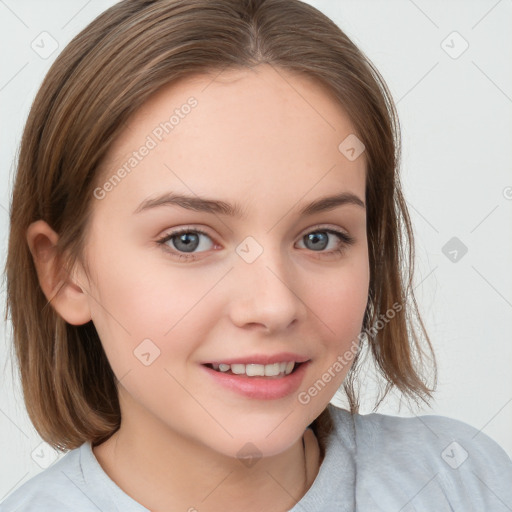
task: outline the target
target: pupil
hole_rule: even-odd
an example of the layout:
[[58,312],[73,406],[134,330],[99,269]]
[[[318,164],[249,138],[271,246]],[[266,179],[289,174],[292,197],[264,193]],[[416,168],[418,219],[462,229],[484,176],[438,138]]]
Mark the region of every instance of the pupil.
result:
[[[182,250],[189,252],[193,252],[197,248],[199,239],[198,234],[186,233],[185,234],[179,235],[177,243],[174,244],[177,250]],[[181,248],[180,244],[184,244]],[[192,240],[189,239],[192,238]]]
[[[306,236],[306,238],[314,243],[313,248],[318,248],[319,246],[322,250],[323,249],[327,246],[327,237],[325,233],[320,232],[318,233],[313,233]],[[320,244],[317,243],[320,241]]]

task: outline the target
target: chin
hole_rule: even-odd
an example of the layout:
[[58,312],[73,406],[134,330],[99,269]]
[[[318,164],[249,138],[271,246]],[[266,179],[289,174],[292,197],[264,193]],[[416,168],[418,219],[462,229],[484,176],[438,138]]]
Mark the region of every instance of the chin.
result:
[[240,424],[237,428],[228,429],[233,438],[227,434],[218,436],[213,443],[211,435],[205,440],[211,448],[229,457],[238,458],[242,460],[245,458],[251,459],[256,458],[276,456],[284,452],[293,446],[296,442],[300,440],[308,424],[302,422],[299,424],[288,420],[282,421],[285,415],[279,420],[283,422],[279,426],[279,421],[267,422],[258,423],[254,421],[244,424]]

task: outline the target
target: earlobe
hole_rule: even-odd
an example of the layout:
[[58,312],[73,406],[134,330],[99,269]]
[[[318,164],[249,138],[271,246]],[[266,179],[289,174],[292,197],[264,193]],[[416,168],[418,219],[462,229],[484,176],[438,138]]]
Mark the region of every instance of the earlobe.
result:
[[71,276],[61,263],[58,257],[56,249],[58,234],[43,220],[39,220],[30,224],[26,234],[27,241],[36,269],[41,289],[50,303],[59,315],[68,323],[74,325],[81,325],[87,323],[91,318],[87,291],[84,286],[85,283],[74,282],[78,280]]

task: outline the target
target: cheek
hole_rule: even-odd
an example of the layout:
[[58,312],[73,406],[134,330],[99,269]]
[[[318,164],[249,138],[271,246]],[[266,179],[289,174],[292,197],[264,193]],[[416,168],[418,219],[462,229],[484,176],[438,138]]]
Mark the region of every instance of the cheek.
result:
[[368,298],[369,280],[369,270],[366,259],[362,258],[352,265],[348,265],[337,272],[333,272],[320,288],[316,288],[311,304],[315,304],[314,311],[325,324],[330,337],[339,343],[351,336],[357,336],[361,329]]
[[360,259],[354,258],[354,264],[349,264],[330,274],[330,278],[322,281],[322,286],[315,287],[309,297],[311,304],[315,304],[311,318],[315,317],[315,324],[322,334],[314,333],[314,337],[321,345],[317,352],[316,363],[297,395],[298,408],[308,417],[308,421],[313,421],[323,410],[341,387],[352,365],[358,351],[360,335],[368,298],[369,272],[367,261],[364,257]]
[[119,329],[148,336],[154,333],[161,335],[163,330],[168,330],[177,316],[185,312],[187,305],[201,296],[201,286],[200,282],[188,280],[186,274],[175,267],[166,267],[164,256],[159,255],[156,248],[149,251],[134,251],[133,246],[124,247],[117,240],[114,246],[102,244],[102,252],[94,259],[97,270],[93,287],[93,298],[90,302],[97,318],[103,319],[112,324],[118,324]]
[[[158,354],[158,364],[184,351],[191,352],[194,347],[194,338],[191,333],[200,331],[201,326],[197,315],[199,311],[204,312],[200,304],[201,300],[212,286],[213,279],[191,278],[192,272],[180,269],[174,265],[166,265],[165,256],[151,254],[151,258],[139,258],[134,252],[118,250],[115,254],[112,247],[104,246],[101,257],[95,258],[96,276],[90,291],[92,296],[89,302],[93,322],[97,330],[114,373],[119,377],[140,364],[136,357],[141,354],[150,353],[151,359]],[[149,262],[158,260],[158,264]]]

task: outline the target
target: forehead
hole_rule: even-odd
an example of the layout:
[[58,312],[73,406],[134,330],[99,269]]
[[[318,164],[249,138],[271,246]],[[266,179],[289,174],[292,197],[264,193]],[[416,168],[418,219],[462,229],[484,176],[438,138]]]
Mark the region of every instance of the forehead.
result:
[[161,88],[133,115],[112,147],[103,164],[100,186],[124,168],[123,178],[112,187],[101,207],[120,201],[135,208],[146,197],[168,190],[245,202],[251,197],[255,203],[280,199],[284,194],[296,200],[303,196],[315,196],[348,190],[364,197],[365,165],[364,153],[352,162],[339,149],[340,143],[355,131],[343,108],[326,88],[311,78],[267,65],[261,65],[253,69],[231,70],[189,77]]

